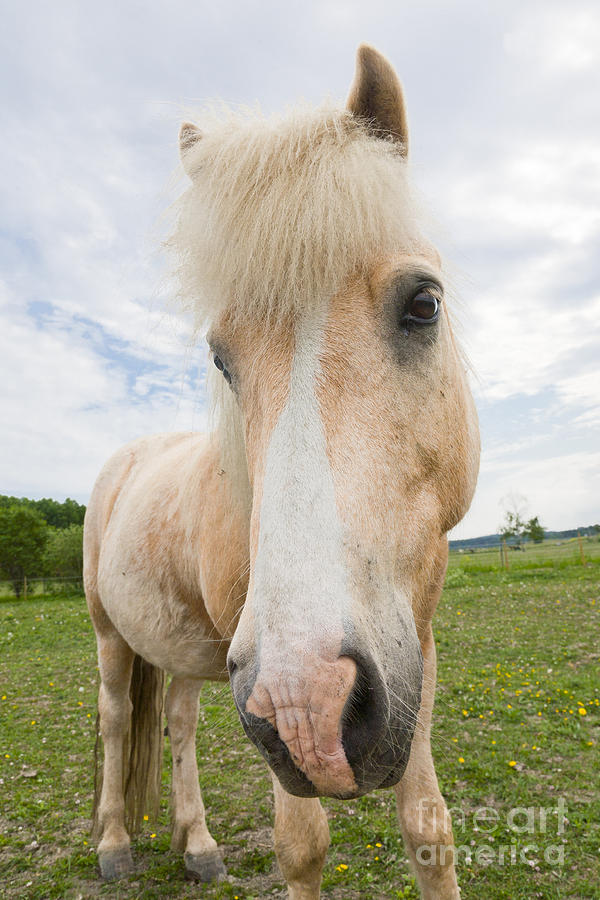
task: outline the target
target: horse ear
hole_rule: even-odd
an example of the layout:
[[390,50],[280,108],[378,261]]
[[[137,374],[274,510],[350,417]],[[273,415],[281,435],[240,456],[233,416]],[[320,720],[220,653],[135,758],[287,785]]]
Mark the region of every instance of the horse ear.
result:
[[394,69],[385,57],[372,47],[363,43],[358,49],[355,79],[351,88],[347,103],[347,107],[352,114],[367,121],[371,129],[377,134],[390,137],[399,145],[400,153],[406,157],[408,153],[408,128],[402,88]]
[[197,168],[193,164],[193,158],[190,152],[197,143],[203,136],[201,131],[194,125],[188,122],[184,122],[181,126],[179,133],[179,148],[181,161],[186,172],[189,177],[193,178]]

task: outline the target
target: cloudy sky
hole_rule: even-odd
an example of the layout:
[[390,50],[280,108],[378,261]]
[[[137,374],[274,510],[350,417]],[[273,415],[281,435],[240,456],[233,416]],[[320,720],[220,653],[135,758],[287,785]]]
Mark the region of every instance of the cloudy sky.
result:
[[495,2],[308,0],[301,2],[173,0],[165,2],[58,0],[54,3],[3,0],[0,37],[0,341],[2,436],[0,447],[0,493],[86,500],[99,469],[109,454],[127,440],[152,431],[199,428],[204,425],[204,352],[189,345],[189,325],[170,312],[159,245],[164,230],[163,211],[176,194],[177,130],[184,109],[217,98],[277,111],[298,100],[344,99],[353,76],[355,47],[363,40],[374,44],[393,61],[406,88],[414,176],[435,215],[437,239],[448,259],[462,299],[461,330],[475,373],[473,384],[481,419],[483,448],[480,482],[472,510],[453,536],[468,537],[497,530],[505,497],[520,494],[548,528],[565,528],[600,521],[600,371],[600,8],[596,2]]

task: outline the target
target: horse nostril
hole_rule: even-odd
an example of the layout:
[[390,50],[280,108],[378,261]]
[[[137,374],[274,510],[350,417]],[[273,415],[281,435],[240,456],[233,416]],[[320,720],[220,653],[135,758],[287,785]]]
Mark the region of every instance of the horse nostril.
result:
[[369,732],[375,724],[374,719],[377,715],[375,693],[363,668],[359,665],[355,682],[343,713],[343,724],[352,727],[364,728]]
[[382,676],[375,662],[367,655],[348,648],[347,655],[354,659],[357,665],[357,672],[353,687],[342,714],[342,741],[348,761],[357,771],[363,767],[364,760],[373,750],[377,750],[389,729],[389,701]]
[[229,657],[227,659],[227,667],[230,679],[231,679],[237,670],[238,669],[238,665],[233,658]]

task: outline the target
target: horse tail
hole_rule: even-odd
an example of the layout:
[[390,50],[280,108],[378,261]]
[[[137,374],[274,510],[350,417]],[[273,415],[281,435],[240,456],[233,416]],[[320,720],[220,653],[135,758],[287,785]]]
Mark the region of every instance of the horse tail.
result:
[[137,833],[145,815],[156,817],[159,811],[163,754],[163,711],[165,687],[165,672],[137,655],[134,660],[130,690],[130,697],[132,704],[131,723],[124,750],[124,790],[126,827],[130,833]]
[[[123,753],[123,789],[125,808],[125,826],[130,834],[138,833],[145,815],[155,819],[158,815],[160,801],[164,735],[163,724],[163,710],[166,678],[164,671],[148,662],[136,654],[133,664],[129,696],[132,704],[130,726],[124,740]],[[98,815],[102,786],[102,764],[100,758],[100,724],[97,716],[96,730],[93,820],[92,834],[99,835],[101,828]]]

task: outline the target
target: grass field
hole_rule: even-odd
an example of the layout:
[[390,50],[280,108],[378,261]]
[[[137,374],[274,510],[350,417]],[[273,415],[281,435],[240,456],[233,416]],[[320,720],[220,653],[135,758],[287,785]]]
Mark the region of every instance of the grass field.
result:
[[491,571],[504,568],[508,564],[508,572],[531,568],[566,567],[581,563],[581,554],[585,562],[600,562],[600,536],[591,537],[574,538],[558,540],[545,540],[538,544],[530,542],[524,543],[519,550],[507,546],[504,562],[499,547],[481,548],[451,552],[449,559],[449,569],[461,568],[470,571]]
[[[453,813],[463,900],[557,898],[600,898],[600,779],[599,590],[600,564],[527,567],[512,571],[477,571],[476,556],[453,563],[435,623],[439,662],[439,684],[435,716],[434,755],[442,789]],[[8,898],[244,898],[285,897],[271,848],[272,800],[264,764],[244,737],[233,710],[227,685],[204,687],[197,753],[210,828],[223,850],[232,881],[206,888],[184,882],[181,858],[168,850],[168,746],[165,762],[163,811],[159,822],[148,822],[134,845],[137,874],[119,885],[101,885],[89,833],[97,686],[95,646],[83,599],[36,597],[26,602],[0,602],[0,896]],[[418,898],[399,837],[390,790],[353,802],[326,801],[333,840],[322,884],[324,898]]]

